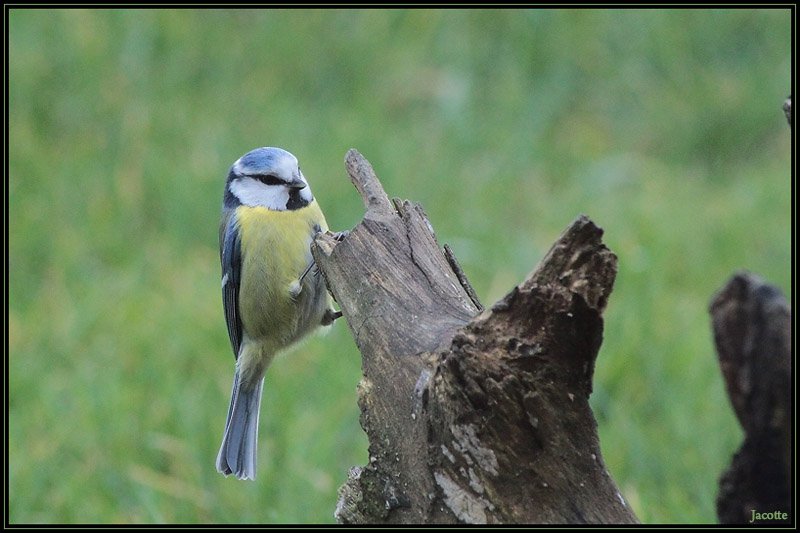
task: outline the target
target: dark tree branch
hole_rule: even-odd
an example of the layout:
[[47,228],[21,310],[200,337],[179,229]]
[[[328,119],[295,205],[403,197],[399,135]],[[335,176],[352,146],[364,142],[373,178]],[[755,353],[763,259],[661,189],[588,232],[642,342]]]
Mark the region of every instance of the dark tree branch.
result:
[[320,235],[311,250],[347,320],[362,356],[363,377],[358,388],[361,423],[369,438],[369,465],[351,470],[335,510],[340,523],[632,523],[637,521],[603,465],[594,419],[588,401],[595,361],[602,339],[602,315],[616,276],[616,257],[601,242],[602,231],[586,217],[580,217],[565,231],[532,275],[489,309],[483,309],[449,248],[443,254],[420,205],[395,199],[391,205],[368,162],[353,149],[346,156],[346,168],[368,207],[363,221],[339,243],[331,235]]

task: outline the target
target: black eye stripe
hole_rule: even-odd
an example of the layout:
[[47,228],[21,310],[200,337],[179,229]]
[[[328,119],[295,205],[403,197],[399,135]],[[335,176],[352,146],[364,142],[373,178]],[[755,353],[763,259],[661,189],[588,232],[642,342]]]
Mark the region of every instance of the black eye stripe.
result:
[[267,185],[286,185],[285,181],[275,176],[271,175],[256,175],[251,177]]

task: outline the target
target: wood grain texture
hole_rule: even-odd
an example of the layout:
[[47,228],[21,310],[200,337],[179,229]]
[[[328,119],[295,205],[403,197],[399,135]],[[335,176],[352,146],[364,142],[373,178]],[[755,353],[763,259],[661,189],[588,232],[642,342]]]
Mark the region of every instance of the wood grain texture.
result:
[[603,464],[593,415],[588,403],[595,359],[602,340],[602,315],[616,276],[616,257],[601,243],[602,231],[583,215],[571,224],[531,275],[491,308],[484,310],[450,250],[443,252],[420,205],[387,198],[370,164],[353,149],[346,156],[346,169],[368,208],[363,221],[339,242],[330,235],[320,235],[311,250],[340,306],[362,356],[363,377],[357,390],[362,425],[369,438],[369,464],[350,470],[335,513],[342,523],[636,523],[636,519]]

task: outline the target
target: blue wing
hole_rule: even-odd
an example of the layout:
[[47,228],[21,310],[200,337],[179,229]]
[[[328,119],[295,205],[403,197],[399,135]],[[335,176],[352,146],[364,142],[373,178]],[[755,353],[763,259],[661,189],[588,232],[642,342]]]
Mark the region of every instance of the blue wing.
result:
[[224,217],[220,229],[220,255],[222,271],[222,293],[225,317],[229,336],[234,355],[238,359],[242,336],[242,324],[239,312],[239,294],[241,274],[241,244],[235,212],[231,212],[229,216]]

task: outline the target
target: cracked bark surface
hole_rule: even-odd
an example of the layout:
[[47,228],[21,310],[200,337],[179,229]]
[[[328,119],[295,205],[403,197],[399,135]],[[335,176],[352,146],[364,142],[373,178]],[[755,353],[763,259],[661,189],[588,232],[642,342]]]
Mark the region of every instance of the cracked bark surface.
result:
[[422,208],[416,203],[388,198],[368,162],[353,149],[346,156],[346,169],[368,209],[361,223],[339,242],[331,235],[319,235],[311,250],[347,322],[362,356],[363,377],[357,389],[362,425],[369,438],[369,464],[351,469],[334,513],[341,523],[631,523],[637,521],[602,462],[595,421],[588,403],[595,361],[602,339],[602,316],[616,276],[616,256],[601,243],[602,230],[582,215],[567,228],[534,272],[492,307],[484,310],[449,247],[442,251]]

